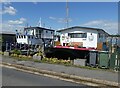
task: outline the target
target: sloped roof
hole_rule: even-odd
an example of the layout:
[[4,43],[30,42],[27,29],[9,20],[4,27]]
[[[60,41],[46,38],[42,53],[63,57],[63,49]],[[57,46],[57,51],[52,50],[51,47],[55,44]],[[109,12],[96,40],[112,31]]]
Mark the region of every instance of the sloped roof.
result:
[[60,32],[71,29],[76,28],[88,29],[93,30],[102,31],[107,34],[109,35],[107,32],[102,29],[98,28],[85,27],[78,26],[75,26],[71,27],[63,29],[57,30],[57,32]]
[[8,34],[15,35],[16,33],[15,32],[7,31],[0,31],[0,34]]
[[38,27],[28,27],[24,29],[31,29],[29,28],[33,29],[37,29],[35,28],[40,29],[52,31],[56,31],[48,28]]

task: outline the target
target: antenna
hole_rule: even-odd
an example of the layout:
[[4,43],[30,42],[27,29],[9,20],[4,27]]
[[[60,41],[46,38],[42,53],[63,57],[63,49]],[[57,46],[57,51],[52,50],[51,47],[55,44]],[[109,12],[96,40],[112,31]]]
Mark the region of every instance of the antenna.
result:
[[40,27],[42,27],[42,21],[40,16],[40,18],[37,26]]
[[68,14],[69,10],[68,5],[68,0],[66,0],[66,27],[70,26],[69,25]]
[[43,23],[43,27],[45,27],[45,23]]
[[26,23],[25,25],[26,29],[28,27],[28,23]]

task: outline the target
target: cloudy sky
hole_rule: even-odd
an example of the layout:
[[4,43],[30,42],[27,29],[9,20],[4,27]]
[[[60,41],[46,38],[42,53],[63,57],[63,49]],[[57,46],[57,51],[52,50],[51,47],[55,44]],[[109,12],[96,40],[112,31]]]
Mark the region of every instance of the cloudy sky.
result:
[[[2,29],[4,31],[11,31],[15,32],[16,28],[18,30],[23,30],[24,27],[28,25],[29,26],[36,26],[40,23],[39,22],[40,17],[42,21],[42,26],[44,26],[50,28],[50,27],[55,30],[56,30],[67,27],[66,26],[66,21],[65,23],[66,15],[66,2],[4,2],[6,3],[2,3],[2,10],[0,10],[0,14],[2,15],[2,24],[1,23],[0,26],[2,25]],[[68,16],[69,20],[69,27],[74,26],[91,27],[95,28],[99,28],[103,29],[107,32],[111,34],[115,34],[118,33],[118,3],[116,2],[68,2],[69,12]]]

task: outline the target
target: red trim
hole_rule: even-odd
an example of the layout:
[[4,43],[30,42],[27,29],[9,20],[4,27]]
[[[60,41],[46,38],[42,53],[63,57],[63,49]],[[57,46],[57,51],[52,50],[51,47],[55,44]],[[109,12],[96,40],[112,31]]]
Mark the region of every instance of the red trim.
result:
[[79,48],[66,46],[56,46],[53,48],[65,48],[69,49],[82,50],[88,50],[86,51],[93,50],[97,50],[93,48]]

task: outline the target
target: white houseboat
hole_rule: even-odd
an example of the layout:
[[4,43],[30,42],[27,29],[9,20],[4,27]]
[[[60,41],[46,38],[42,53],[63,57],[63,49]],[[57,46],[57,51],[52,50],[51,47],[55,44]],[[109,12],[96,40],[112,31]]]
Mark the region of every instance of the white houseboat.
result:
[[107,40],[107,37],[110,35],[102,29],[95,28],[83,27],[78,26],[74,26],[74,27],[67,28],[56,31],[60,34],[60,42],[61,46],[65,46],[72,45],[72,46],[76,45],[82,47],[89,48],[93,48],[101,50],[104,48],[105,48]]

